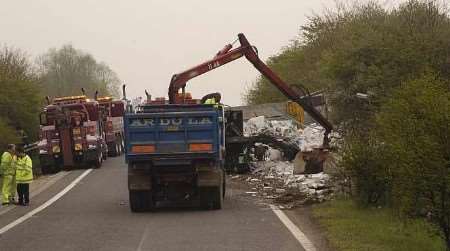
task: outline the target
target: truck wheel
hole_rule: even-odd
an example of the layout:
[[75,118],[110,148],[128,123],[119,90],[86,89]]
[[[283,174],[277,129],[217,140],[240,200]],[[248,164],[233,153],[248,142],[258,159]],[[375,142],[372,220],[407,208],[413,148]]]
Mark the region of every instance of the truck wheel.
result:
[[223,198],[225,198],[226,190],[226,177],[224,177],[223,180],[223,192],[222,190],[223,194]]
[[114,157],[117,156],[118,152],[117,151],[117,145],[116,143],[112,143],[108,145],[108,154],[110,157]]
[[212,187],[203,187],[199,188],[200,202],[202,208],[205,209],[213,209],[217,210],[222,208],[223,200],[223,186],[221,185],[222,186]]
[[212,208],[216,210],[222,209],[224,196],[224,189],[223,185],[219,185],[221,186],[215,188],[214,194],[212,195],[213,199]]
[[129,191],[129,200],[130,208],[132,212],[142,212],[149,211],[153,210],[154,206],[152,196],[152,192],[150,191]]
[[120,156],[121,155],[121,151],[120,146],[117,142],[115,145],[116,151],[116,156]]
[[96,169],[100,168],[103,162],[103,154],[101,151],[99,155],[97,158],[98,159],[94,161],[93,167]]
[[125,144],[122,136],[121,135],[120,142],[121,152],[125,152]]

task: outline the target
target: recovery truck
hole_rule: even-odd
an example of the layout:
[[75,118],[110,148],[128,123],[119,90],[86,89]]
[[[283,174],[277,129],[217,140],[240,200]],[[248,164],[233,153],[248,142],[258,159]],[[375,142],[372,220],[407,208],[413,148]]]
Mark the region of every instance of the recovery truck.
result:
[[47,96],[48,105],[44,107],[40,115],[40,140],[38,144],[41,167],[44,174],[57,172],[63,168],[71,168],[83,166],[92,166],[96,168],[100,167],[107,154],[107,150],[105,140],[105,134],[103,127],[102,114],[97,101],[88,99],[85,95],[55,98],[51,103]]
[[114,157],[122,154],[124,147],[123,143],[124,135],[123,122],[123,118],[125,111],[125,104],[123,100],[115,100],[111,97],[97,97],[97,91],[94,99],[98,101],[103,114],[103,123],[107,148],[108,148],[108,156]]

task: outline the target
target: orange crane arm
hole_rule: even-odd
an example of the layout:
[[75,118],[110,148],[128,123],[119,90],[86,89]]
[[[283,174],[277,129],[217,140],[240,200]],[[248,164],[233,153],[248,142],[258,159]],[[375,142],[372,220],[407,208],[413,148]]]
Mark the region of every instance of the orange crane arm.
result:
[[329,140],[328,136],[333,128],[332,124],[317,110],[313,106],[309,100],[309,96],[301,95],[295,90],[288,85],[263,62],[258,56],[256,47],[252,46],[244,35],[243,33],[238,34],[238,39],[241,46],[233,49],[231,44],[226,45],[222,50],[218,52],[214,58],[190,69],[178,74],[173,75],[170,83],[168,95],[170,103],[175,103],[176,95],[180,89],[184,89],[188,80],[203,74],[223,65],[245,56],[247,60],[251,62],[255,68],[289,99],[297,103],[317,122],[325,129],[324,147],[328,147]]

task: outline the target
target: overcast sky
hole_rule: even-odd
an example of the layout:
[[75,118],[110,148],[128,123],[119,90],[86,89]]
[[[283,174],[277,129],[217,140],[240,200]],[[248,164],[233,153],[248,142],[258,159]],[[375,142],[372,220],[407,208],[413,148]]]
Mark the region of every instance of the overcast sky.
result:
[[[236,39],[238,33],[243,32],[252,44],[258,47],[262,59],[275,54],[292,39],[298,35],[300,26],[306,22],[308,16],[315,12],[319,13],[326,7],[333,8],[335,0],[228,0],[224,1],[206,0],[80,0],[75,1],[55,0],[0,0],[0,43],[22,49],[34,57],[46,52],[50,48],[59,47],[69,42],[76,48],[92,54],[98,61],[102,61],[109,65],[127,85],[130,96],[143,96],[145,88],[154,96],[167,96],[167,88],[172,75],[209,59],[226,44]],[[189,82],[187,88],[195,98],[217,90],[222,93],[224,103],[232,105],[241,104],[243,91],[257,78],[258,72],[243,58]]]

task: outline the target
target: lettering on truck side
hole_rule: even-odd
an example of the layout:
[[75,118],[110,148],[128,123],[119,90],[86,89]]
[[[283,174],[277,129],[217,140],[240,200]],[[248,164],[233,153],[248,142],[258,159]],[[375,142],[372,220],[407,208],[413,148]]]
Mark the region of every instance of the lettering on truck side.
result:
[[[159,119],[147,119],[137,118],[135,119],[131,119],[130,122],[129,126],[132,127],[141,127],[145,126],[152,127],[157,125],[166,126],[178,126],[182,125],[184,119],[180,118],[162,118],[158,120]],[[186,120],[186,124],[189,125],[205,125],[212,124],[213,122],[210,117],[197,117],[195,118],[187,118]]]

